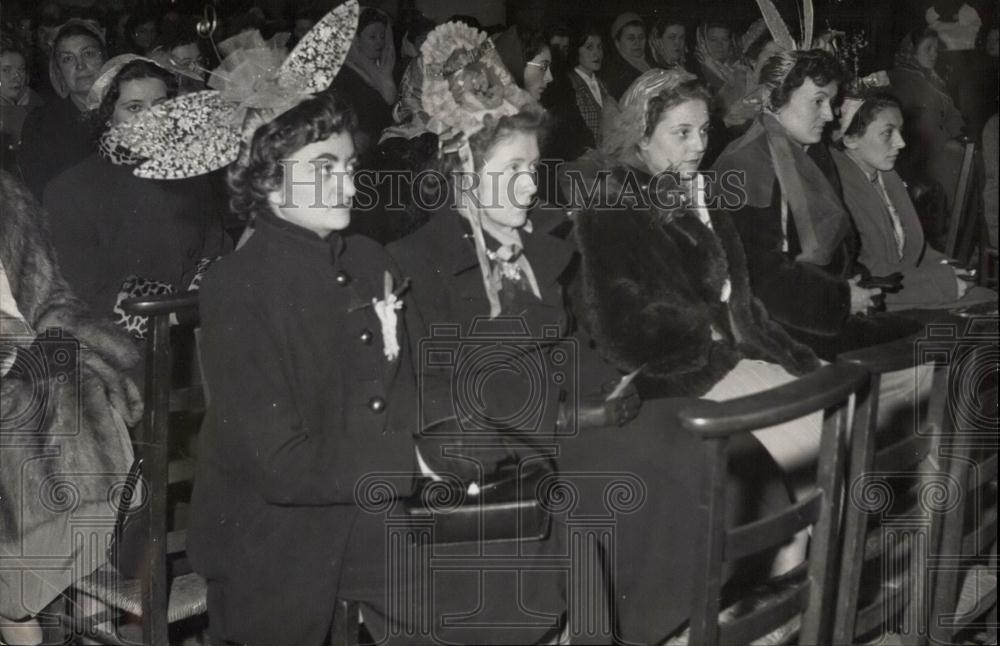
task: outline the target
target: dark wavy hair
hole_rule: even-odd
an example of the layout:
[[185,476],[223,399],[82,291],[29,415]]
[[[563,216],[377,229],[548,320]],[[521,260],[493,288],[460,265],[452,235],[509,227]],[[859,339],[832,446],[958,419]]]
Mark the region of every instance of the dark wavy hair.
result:
[[675,107],[690,100],[700,100],[705,102],[708,107],[712,107],[712,97],[699,80],[691,79],[672,88],[663,90],[649,99],[647,104],[644,133],[644,137],[650,137],[666,113]]
[[844,72],[840,63],[834,55],[824,50],[814,49],[785,52],[770,57],[762,68],[760,78],[770,89],[768,96],[768,106],[773,110],[777,110],[787,105],[793,93],[804,84],[806,79],[810,79],[818,86],[825,86],[833,82],[841,83],[844,79]]
[[[874,90],[863,94],[860,98],[864,101],[852,118],[849,124],[844,125],[843,136],[863,136],[871,123],[875,120],[882,111],[891,108],[895,108],[902,111],[902,104],[896,96],[884,90]],[[838,143],[839,147],[844,148],[842,138]]]
[[603,40],[602,31],[595,25],[590,23],[575,26],[571,31],[568,53],[568,62],[570,71],[579,65],[579,50],[586,42],[590,36],[597,36],[601,41],[603,46]]
[[230,195],[230,210],[248,222],[261,213],[269,211],[268,195],[280,187],[284,178],[282,161],[309,144],[325,140],[336,134],[348,132],[353,139],[357,140],[357,120],[351,106],[331,92],[323,92],[285,112],[257,129],[249,146],[237,161],[229,166],[227,179]]
[[358,25],[355,33],[360,36],[366,27],[374,23],[379,23],[388,26],[388,19],[385,14],[377,9],[370,7],[363,8],[359,16]]
[[100,104],[90,117],[93,130],[98,137],[109,129],[109,123],[115,111],[115,105],[121,95],[121,85],[127,81],[149,78],[162,80],[166,86],[168,99],[175,97],[177,93],[177,83],[174,75],[157,65],[144,60],[135,60],[123,66],[110,84]]

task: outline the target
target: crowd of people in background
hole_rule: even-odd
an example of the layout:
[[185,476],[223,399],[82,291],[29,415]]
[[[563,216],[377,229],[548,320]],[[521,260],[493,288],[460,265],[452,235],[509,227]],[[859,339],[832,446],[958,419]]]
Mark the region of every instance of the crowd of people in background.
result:
[[[282,106],[280,92],[266,108],[278,112],[249,129],[238,155],[215,154],[209,140],[175,179],[119,139],[121,129],[164,104],[206,120],[197,93],[217,89],[227,101],[228,63],[247,50],[278,65],[328,14],[331,2],[296,3],[278,17],[252,5],[213,16],[153,2],[113,12],[102,4],[4,3],[0,76],[3,199],[36,224],[4,219],[4,241],[28,229],[49,266],[46,281],[67,290],[73,316],[96,326],[106,393],[118,392],[116,429],[136,421],[137,345],[146,333],[144,320],[126,316],[120,306],[129,297],[203,287],[204,361],[214,400],[207,417],[190,546],[196,569],[208,578],[213,631],[227,643],[323,643],[333,609],[311,602],[352,586],[372,595],[373,562],[346,558],[378,538],[349,532],[353,483],[328,483],[330,464],[350,476],[372,464],[403,470],[414,460],[410,427],[415,349],[437,321],[470,326],[478,316],[516,313],[534,329],[549,326],[597,351],[582,360],[577,421],[595,443],[564,442],[561,467],[570,472],[614,467],[656,483],[657,501],[620,526],[617,614],[627,637],[651,643],[684,629],[691,548],[698,539],[670,525],[697,495],[699,446],[690,435],[660,433],[661,405],[674,395],[728,399],[790,381],[847,351],[907,336],[921,326],[897,312],[997,301],[940,248],[967,141],[982,147],[987,242],[997,246],[997,14],[961,1],[930,1],[919,25],[902,39],[891,70],[860,69],[845,49],[845,34],[828,27],[800,47],[781,42],[762,20],[744,23],[665,9],[605,16],[553,14],[542,1],[508,0],[504,25],[484,25],[468,14],[435,21],[404,1],[392,12],[362,4],[332,83]],[[458,171],[505,181],[478,214],[397,197],[428,189],[422,171]],[[381,342],[394,371],[383,374],[373,310],[346,306],[350,291],[384,283],[410,279],[404,338]],[[746,450],[758,470],[732,476],[758,494],[741,503],[768,508],[801,465],[783,456],[778,439]],[[289,158],[348,177],[327,220],[288,203],[287,186],[307,202],[314,190],[280,165]],[[443,74],[462,75],[457,92],[495,92],[506,113],[465,118],[425,94]],[[4,244],[2,316],[42,330],[26,306],[22,257]],[[0,608],[4,638],[39,643],[38,626],[20,610],[49,603],[59,590],[52,586]],[[702,171],[739,172],[744,181],[738,204],[720,209]],[[374,205],[352,215],[356,172],[403,176],[404,184],[376,181]],[[925,382],[908,372],[885,380],[883,398],[905,409]],[[442,27],[473,41],[488,33],[488,44],[443,61]],[[566,590],[541,576],[532,590],[541,606],[559,608]],[[607,399],[603,389],[625,374],[641,374],[624,396]],[[301,425],[348,430],[327,443],[301,433]],[[803,559],[792,547],[767,568],[780,575]],[[638,204],[606,208],[634,181]],[[676,210],[648,206],[670,193],[685,196]],[[513,383],[491,392],[501,419]],[[420,375],[441,388],[438,403],[452,401],[454,385]],[[346,569],[318,577],[314,563],[342,563]],[[647,559],[651,531],[668,546]],[[465,601],[458,587],[437,602],[459,606]],[[864,282],[891,276],[897,288],[885,291]],[[121,450],[105,460],[121,468],[133,455]],[[393,618],[366,615],[372,632]],[[292,540],[304,541],[297,560],[287,554]],[[796,431],[816,441],[816,423]],[[556,436],[564,418],[544,421]],[[597,202],[577,200],[582,185]]]

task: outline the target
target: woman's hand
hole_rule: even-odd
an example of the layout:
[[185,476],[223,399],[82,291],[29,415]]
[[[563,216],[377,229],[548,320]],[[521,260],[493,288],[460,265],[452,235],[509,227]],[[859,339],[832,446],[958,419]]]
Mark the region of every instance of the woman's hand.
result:
[[877,288],[865,288],[859,286],[860,275],[848,280],[850,291],[850,314],[865,314],[875,303],[875,298],[882,296],[882,290]]

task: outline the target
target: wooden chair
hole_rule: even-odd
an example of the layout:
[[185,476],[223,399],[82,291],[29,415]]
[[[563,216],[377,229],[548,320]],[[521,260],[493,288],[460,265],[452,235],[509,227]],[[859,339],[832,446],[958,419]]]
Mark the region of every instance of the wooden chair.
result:
[[928,497],[947,490],[948,484],[937,464],[951,374],[946,363],[933,366],[931,394],[926,413],[912,422],[919,422],[913,429],[881,441],[876,436],[882,378],[886,373],[913,368],[921,358],[915,350],[918,340],[911,338],[839,356],[838,363],[859,366],[868,372],[870,380],[857,399],[847,484],[841,565],[833,643],[861,643],[881,639],[888,633],[901,634],[904,644],[926,643],[925,622],[926,592],[931,584],[927,565],[940,534],[943,518],[940,510],[927,507]]
[[[997,632],[997,576],[996,572],[998,453],[997,418],[997,362],[996,347],[979,345],[954,358],[958,386],[951,391],[956,395],[943,419],[948,432],[942,451],[942,467],[961,492],[958,507],[945,517],[940,542],[934,563],[936,582],[931,601],[929,634],[934,644],[965,643],[959,638],[964,634],[986,632],[995,643]],[[976,381],[991,374],[993,382],[984,384]]]
[[[778,388],[726,402],[701,401],[683,409],[679,415],[681,425],[702,436],[708,454],[703,481],[701,501],[704,543],[700,547],[690,624],[690,643],[707,646],[722,644],[747,644],[801,616],[800,644],[829,644],[836,573],[837,537],[840,522],[841,490],[846,463],[849,422],[848,407],[850,398],[868,382],[864,370],[853,366],[828,366]],[[725,527],[726,471],[731,441],[741,435],[796,419],[817,411],[825,411],[816,490],[782,511],[738,527]],[[780,545],[811,525],[812,529],[806,578],[773,601],[726,624],[720,624],[720,601],[723,565]]]
[[[204,411],[205,401],[203,390],[197,383],[174,387],[178,362],[190,368],[197,358],[191,333],[198,308],[198,292],[128,300],[122,307],[130,314],[150,317],[146,343],[144,398],[145,404],[144,416],[134,441],[136,457],[141,463],[144,500],[149,512],[149,522],[144,528],[141,576],[135,579],[124,578],[110,563],[78,583],[74,592],[76,612],[70,613],[71,630],[91,642],[111,644],[136,643],[137,623],[141,623],[141,644],[160,646],[169,642],[168,629],[171,625],[206,613],[206,584],[199,576],[186,570],[183,558],[186,536],[178,521],[179,508],[174,504],[174,493],[194,479],[193,459],[173,458],[168,448],[172,427],[176,432],[178,423],[190,426],[197,423]],[[79,607],[89,605],[84,599],[96,600],[103,608],[94,614],[80,616]],[[188,361],[178,361],[183,339],[187,339],[191,353]],[[171,314],[185,321],[184,325],[170,326]]]
[[977,152],[974,142],[966,142],[953,204],[951,205],[948,232],[945,253],[950,257],[967,262],[972,253],[975,235],[980,232],[979,217],[981,210],[981,192],[975,190],[977,183]]

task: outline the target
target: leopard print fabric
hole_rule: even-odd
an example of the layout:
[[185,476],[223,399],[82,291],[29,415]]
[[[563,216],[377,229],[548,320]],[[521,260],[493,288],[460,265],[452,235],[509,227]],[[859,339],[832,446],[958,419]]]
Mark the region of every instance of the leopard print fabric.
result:
[[[148,317],[127,314],[120,305],[127,299],[170,294],[175,293],[175,287],[171,284],[130,275],[125,279],[119,292],[113,310],[115,323],[135,338],[139,340],[144,340],[148,332]],[[205,272],[219,257],[214,258],[203,258],[197,263],[194,276],[188,286],[188,291],[198,290]]]

